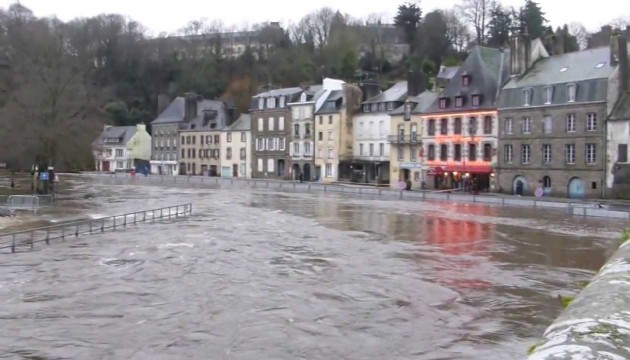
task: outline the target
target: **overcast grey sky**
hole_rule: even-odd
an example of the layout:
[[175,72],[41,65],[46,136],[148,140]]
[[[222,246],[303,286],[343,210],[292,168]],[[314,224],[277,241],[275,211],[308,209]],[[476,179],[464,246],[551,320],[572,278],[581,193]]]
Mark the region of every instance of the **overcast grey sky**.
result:
[[[265,21],[279,21],[284,25],[297,21],[308,12],[327,6],[358,17],[365,17],[372,13],[382,14],[390,19],[395,14],[397,6],[405,0],[325,0],[314,1],[298,0],[229,0],[225,1],[207,0],[21,0],[22,4],[34,11],[36,16],[48,16],[55,15],[62,20],[66,21],[76,17],[88,17],[103,13],[117,13],[128,16],[140,22],[151,32],[156,35],[160,32],[174,32],[184,26],[188,21],[201,18],[220,19],[226,25],[252,24]],[[630,8],[624,0],[599,0],[592,2],[569,0],[538,0],[551,23],[554,27],[575,21],[582,23],[591,31],[617,17],[630,16]],[[461,0],[421,0],[421,7],[425,13],[438,8],[449,8]],[[502,0],[503,4],[509,6],[520,6],[525,0]],[[16,1],[12,0],[0,0],[0,6],[6,8]]]

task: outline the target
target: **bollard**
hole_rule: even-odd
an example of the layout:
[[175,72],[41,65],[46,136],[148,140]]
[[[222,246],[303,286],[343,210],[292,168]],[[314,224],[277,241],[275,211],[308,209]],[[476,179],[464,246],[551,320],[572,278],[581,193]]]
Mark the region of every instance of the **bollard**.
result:
[[78,237],[79,235],[79,226],[77,223],[75,230],[75,237]]
[[16,239],[16,234],[14,233],[12,237],[12,242],[11,249],[12,253],[15,253]]
[[89,222],[89,233],[92,234],[93,232],[93,224],[91,219]]
[[103,219],[101,219],[101,232],[105,232],[104,231],[105,220]]
[[125,214],[124,217],[124,221],[123,226],[126,227],[127,223],[127,214]]
[[47,231],[45,241],[46,244],[49,245],[50,237],[50,228],[47,228]]

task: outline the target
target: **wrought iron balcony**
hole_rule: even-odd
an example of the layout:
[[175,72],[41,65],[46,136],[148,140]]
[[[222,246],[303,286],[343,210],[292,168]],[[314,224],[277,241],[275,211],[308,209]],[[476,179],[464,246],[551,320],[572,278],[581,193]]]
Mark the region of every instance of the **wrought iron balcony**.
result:
[[392,144],[419,144],[421,143],[421,139],[416,135],[392,135],[388,136],[388,142]]

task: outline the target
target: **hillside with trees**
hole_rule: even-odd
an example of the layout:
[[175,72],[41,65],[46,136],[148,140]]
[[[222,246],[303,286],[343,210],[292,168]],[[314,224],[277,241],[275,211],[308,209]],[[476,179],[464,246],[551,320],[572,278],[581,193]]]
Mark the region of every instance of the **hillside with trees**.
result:
[[[384,88],[396,80],[404,79],[408,70],[420,72],[428,79],[434,77],[441,67],[459,64],[472,46],[505,47],[513,31],[527,31],[534,37],[542,37],[550,51],[572,51],[602,44],[593,41],[582,25],[572,22],[554,30],[549,26],[543,10],[534,0],[526,0],[519,9],[505,7],[492,0],[463,0],[456,8],[424,12],[418,1],[400,4],[393,20],[375,14],[361,20],[330,8],[323,8],[306,15],[296,23],[285,26],[270,22],[242,28],[230,28],[218,21],[203,19],[192,21],[176,34],[150,37],[142,25],[121,15],[107,14],[64,22],[54,18],[36,18],[31,10],[18,2],[0,12],[0,161],[7,162],[14,168],[28,168],[32,163],[53,164],[63,170],[90,169],[92,165],[90,146],[104,124],[125,125],[151,122],[156,116],[158,95],[163,94],[173,97],[192,91],[210,99],[221,98],[235,99],[241,112],[247,111],[251,96],[264,86],[279,87],[321,82],[322,77],[340,78],[351,83],[370,78],[379,80]],[[628,25],[622,18],[614,21],[616,27]]]

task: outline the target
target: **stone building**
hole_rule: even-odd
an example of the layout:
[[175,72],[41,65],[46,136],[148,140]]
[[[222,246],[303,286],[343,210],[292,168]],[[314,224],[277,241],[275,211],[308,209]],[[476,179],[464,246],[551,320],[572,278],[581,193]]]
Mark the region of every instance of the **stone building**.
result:
[[253,178],[289,179],[290,160],[288,144],[290,138],[291,112],[288,104],[299,100],[303,90],[297,86],[292,88],[275,89],[258,94],[252,98],[251,118],[252,124],[252,153],[251,166]]
[[250,114],[241,114],[239,118],[231,125],[222,130],[220,136],[220,149],[221,159],[220,163],[221,169],[221,177],[228,177],[251,178],[251,172],[250,164],[251,154],[251,118]]
[[291,111],[291,135],[289,145],[289,151],[291,158],[291,178],[296,180],[301,178],[305,181],[312,181],[314,174],[314,135],[315,133],[313,120],[316,100],[323,94],[322,85],[312,85],[305,87],[298,101],[288,104]]
[[616,103],[619,94],[617,85],[618,49],[616,37],[612,43],[613,47],[603,47],[548,57],[541,49],[536,55],[527,35],[520,34],[511,39],[512,56],[510,61],[511,79],[502,90],[499,103],[500,127],[500,151],[498,175],[500,188],[503,192],[522,195],[534,195],[537,190],[544,195],[574,198],[598,198],[604,195],[606,164],[606,122],[611,104]]

